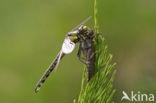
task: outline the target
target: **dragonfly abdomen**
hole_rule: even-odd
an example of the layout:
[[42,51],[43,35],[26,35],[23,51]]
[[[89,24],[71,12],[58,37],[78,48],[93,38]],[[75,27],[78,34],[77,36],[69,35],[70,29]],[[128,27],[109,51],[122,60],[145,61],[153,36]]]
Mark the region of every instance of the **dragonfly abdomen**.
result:
[[[37,84],[35,88],[35,92],[37,93],[40,89],[40,88],[45,81],[49,76],[50,74],[54,69],[55,68],[58,61],[59,55],[55,58],[55,59],[50,66],[46,71],[42,77]],[[65,54],[62,54],[61,56],[61,60],[63,58]]]

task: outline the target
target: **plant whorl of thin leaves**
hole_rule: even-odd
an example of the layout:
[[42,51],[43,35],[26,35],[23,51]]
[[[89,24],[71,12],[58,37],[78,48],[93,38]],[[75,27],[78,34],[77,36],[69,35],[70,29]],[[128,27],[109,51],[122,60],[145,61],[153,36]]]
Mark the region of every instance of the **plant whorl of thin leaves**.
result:
[[94,39],[95,39],[95,44],[94,42],[95,48],[95,53],[96,51],[95,59],[95,63],[94,61],[95,67],[95,72],[91,79],[88,83],[86,83],[87,79],[86,67],[84,70],[82,78],[81,89],[78,99],[78,101],[76,102],[75,98],[73,102],[74,103],[111,103],[113,95],[114,95],[115,91],[115,89],[113,89],[113,83],[116,72],[116,70],[114,70],[115,63],[111,64],[112,56],[111,54],[107,53],[108,51],[108,49],[106,45],[105,46],[104,38],[101,34],[100,36],[98,32],[98,28],[97,23],[98,25],[97,16],[97,11],[98,13],[97,4],[97,0],[94,0],[94,20],[95,24],[94,27],[94,31],[96,35]]

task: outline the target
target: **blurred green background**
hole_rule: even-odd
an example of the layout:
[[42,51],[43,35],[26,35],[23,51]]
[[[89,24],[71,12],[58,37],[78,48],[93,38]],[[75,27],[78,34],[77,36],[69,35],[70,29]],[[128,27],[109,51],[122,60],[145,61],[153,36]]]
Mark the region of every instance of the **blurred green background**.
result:
[[[78,97],[80,89],[82,73],[84,65],[80,62],[76,56],[77,52],[77,48],[72,54],[68,55],[62,60],[56,73],[53,72],[38,94],[34,94],[34,87],[44,72],[53,60],[61,48],[62,43],[67,32],[73,28],[89,16],[93,16],[93,0],[18,0],[0,0],[0,99],[1,103],[71,103],[73,99]],[[98,15],[100,30],[104,36],[106,43],[109,47],[109,52],[114,55],[113,61],[117,62],[116,68],[118,71],[116,76],[114,85],[117,90],[114,99],[115,103],[120,103],[123,89],[128,92],[133,91],[139,91],[142,93],[156,93],[156,27],[156,1],[154,0],[98,0],[98,9],[99,7]],[[93,18],[88,24],[93,28]]]

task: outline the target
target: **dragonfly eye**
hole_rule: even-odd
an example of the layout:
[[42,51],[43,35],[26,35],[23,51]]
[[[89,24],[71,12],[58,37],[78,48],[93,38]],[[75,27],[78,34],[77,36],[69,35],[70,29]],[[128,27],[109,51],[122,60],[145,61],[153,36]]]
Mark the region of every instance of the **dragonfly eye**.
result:
[[85,26],[81,25],[79,29],[79,31],[83,31],[81,32],[86,31],[87,31],[87,26]]
[[87,30],[87,26],[83,26],[83,30],[87,31],[85,30]]

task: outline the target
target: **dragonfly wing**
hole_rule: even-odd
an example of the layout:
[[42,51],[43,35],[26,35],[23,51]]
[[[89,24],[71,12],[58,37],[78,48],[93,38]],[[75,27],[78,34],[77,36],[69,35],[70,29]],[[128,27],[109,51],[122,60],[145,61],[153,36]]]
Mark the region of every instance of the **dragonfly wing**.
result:
[[64,54],[68,54],[72,52],[73,51],[75,47],[75,43],[71,41],[69,37],[66,37],[63,43],[61,51],[60,51],[59,55],[56,66],[55,67],[55,72],[57,69],[61,59],[61,56],[64,52]]
[[53,71],[57,64],[58,65],[58,63],[57,63],[59,58],[60,58],[59,62],[65,55],[63,52],[60,56],[60,52],[50,66],[46,71],[42,77],[37,84],[35,88],[35,92],[37,93],[40,89],[40,88],[45,81],[49,76],[52,71]]
[[57,69],[61,59],[62,53],[63,55],[62,49],[59,54],[57,62],[55,68],[55,73]]
[[64,54],[68,54],[72,52],[73,51],[75,47],[75,43],[71,41],[69,37],[67,36],[64,41],[63,45],[62,46],[62,51]]
[[81,23],[71,30],[71,31],[75,31],[77,29],[82,25],[86,23],[87,21],[91,19],[91,16],[88,17],[88,18]]

